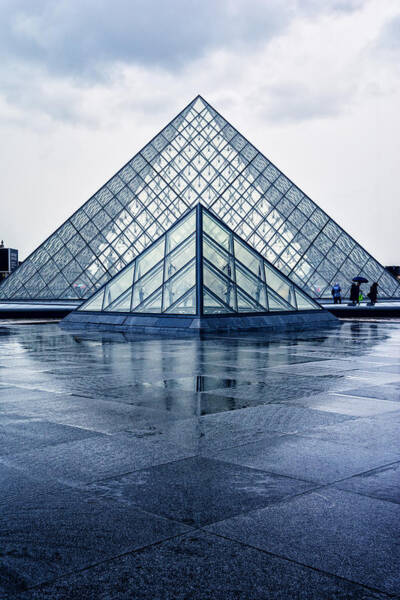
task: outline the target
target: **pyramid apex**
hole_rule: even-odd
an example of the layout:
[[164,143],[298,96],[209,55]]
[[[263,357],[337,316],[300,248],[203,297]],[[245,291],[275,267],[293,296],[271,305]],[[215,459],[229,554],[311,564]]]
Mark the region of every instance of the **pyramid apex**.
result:
[[210,107],[210,104],[199,94],[197,94],[190,104],[193,108],[199,112],[201,112],[204,108],[209,107]]

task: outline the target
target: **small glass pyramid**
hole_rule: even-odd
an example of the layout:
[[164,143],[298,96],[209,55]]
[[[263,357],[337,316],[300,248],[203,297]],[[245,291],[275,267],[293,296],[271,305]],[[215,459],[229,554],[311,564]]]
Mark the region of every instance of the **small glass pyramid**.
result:
[[184,315],[245,314],[312,310],[321,310],[320,306],[303,292],[201,205],[196,206],[156,241],[106,284],[77,310],[110,313],[128,313]]
[[[400,296],[400,283],[242,135],[199,95],[76,212],[25,260],[19,268],[0,284],[0,299],[80,300],[88,298],[163,234],[188,210],[201,203],[294,283],[314,298],[331,298],[331,286],[338,281],[347,297],[352,278],[359,275],[379,283],[379,296],[388,298]],[[236,307],[246,307],[246,300],[235,296]],[[219,244],[227,251],[222,237]]]

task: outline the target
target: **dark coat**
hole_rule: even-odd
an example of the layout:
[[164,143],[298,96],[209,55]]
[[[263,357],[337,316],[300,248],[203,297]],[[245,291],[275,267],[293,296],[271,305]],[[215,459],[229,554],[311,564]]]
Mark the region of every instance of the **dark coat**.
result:
[[359,298],[359,286],[354,283],[353,282],[351,287],[350,294],[350,300],[356,302],[358,302]]
[[371,302],[374,303],[376,303],[378,290],[377,291],[378,285],[375,283],[373,283],[370,288],[370,290],[368,296],[369,297]]

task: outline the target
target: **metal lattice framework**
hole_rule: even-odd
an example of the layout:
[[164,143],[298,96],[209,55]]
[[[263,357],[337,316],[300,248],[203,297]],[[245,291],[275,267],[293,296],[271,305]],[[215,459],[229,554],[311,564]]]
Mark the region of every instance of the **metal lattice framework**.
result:
[[313,310],[321,311],[321,306],[301,290],[199,203],[149,247],[77,309],[92,312],[182,315],[248,314]]
[[0,285],[0,299],[86,299],[166,231],[183,214],[199,202],[207,207],[239,236],[306,292],[316,298],[329,297],[332,283],[339,281],[346,296],[352,277],[359,275],[378,282],[381,297],[400,297],[400,284],[384,268],[205,101],[199,95],[182,112],[23,262],[21,266]]

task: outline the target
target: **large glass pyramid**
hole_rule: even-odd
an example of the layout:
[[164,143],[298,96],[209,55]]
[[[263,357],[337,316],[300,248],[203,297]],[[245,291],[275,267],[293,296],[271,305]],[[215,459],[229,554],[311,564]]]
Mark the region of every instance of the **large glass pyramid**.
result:
[[177,315],[246,314],[311,310],[321,310],[321,306],[302,291],[200,204],[196,206],[148,248],[144,251],[81,306],[77,311]]
[[200,202],[250,245],[311,296],[318,298],[329,297],[332,284],[338,280],[346,296],[352,277],[359,275],[378,282],[380,297],[400,297],[400,284],[386,270],[204,100],[199,95],[180,114],[23,262],[21,266],[0,285],[0,299],[86,299],[128,264],[191,208]]

